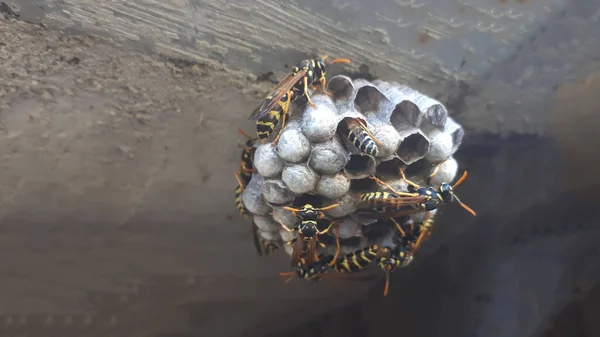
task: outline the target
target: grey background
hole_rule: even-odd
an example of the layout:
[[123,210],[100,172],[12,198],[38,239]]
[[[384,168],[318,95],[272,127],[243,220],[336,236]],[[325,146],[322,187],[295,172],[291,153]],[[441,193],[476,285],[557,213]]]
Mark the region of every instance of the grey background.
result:
[[[598,140],[597,68],[600,4],[596,1],[386,1],[228,1],[8,1],[23,21],[2,20],[0,53],[2,57],[0,214],[2,326],[5,335],[142,336],[192,336],[341,335],[374,336],[389,331],[416,336],[540,336],[553,315],[572,299],[585,295],[598,281],[598,178],[594,174]],[[276,274],[287,266],[283,255],[258,259],[253,252],[249,227],[237,215],[232,203],[233,179],[242,140],[234,131],[238,126],[251,131],[246,114],[282,74],[311,51],[353,59],[346,72],[404,83],[441,100],[468,132],[457,158],[471,175],[460,188],[460,197],[479,213],[472,219],[457,209],[445,208],[434,236],[411,267],[396,273],[390,297],[380,298],[381,283],[283,284]]]

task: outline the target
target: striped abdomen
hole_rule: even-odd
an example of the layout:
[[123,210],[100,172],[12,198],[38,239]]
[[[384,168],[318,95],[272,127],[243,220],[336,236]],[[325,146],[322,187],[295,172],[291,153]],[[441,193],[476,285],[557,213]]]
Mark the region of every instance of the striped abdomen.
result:
[[345,135],[348,139],[360,152],[373,156],[377,156],[378,152],[378,148],[376,142],[363,125],[354,119],[346,119],[346,127],[344,131]]
[[296,268],[296,273],[299,278],[318,280],[321,276],[327,272],[329,268],[329,264],[334,257],[329,256],[319,255],[318,260],[314,262],[309,264],[304,264],[307,262],[303,259],[301,259]]
[[[279,123],[283,115],[287,112],[286,108],[288,97],[287,93],[280,99],[272,110],[267,113],[264,117],[260,118],[257,122],[257,135],[261,141],[266,141]],[[273,99],[270,95],[267,100]]]
[[235,203],[238,210],[242,216],[246,217],[248,216],[248,212],[243,203],[242,196],[244,190],[243,187],[238,185],[235,190]]
[[241,155],[241,168],[240,172],[246,184],[249,182],[252,176],[252,172],[254,171],[253,160],[253,156],[255,151],[254,144],[254,140],[248,140],[245,145]]
[[334,266],[334,270],[337,272],[356,272],[361,270],[368,266],[378,255],[379,245],[374,245],[363,249],[356,250],[355,252],[348,254],[337,261]]

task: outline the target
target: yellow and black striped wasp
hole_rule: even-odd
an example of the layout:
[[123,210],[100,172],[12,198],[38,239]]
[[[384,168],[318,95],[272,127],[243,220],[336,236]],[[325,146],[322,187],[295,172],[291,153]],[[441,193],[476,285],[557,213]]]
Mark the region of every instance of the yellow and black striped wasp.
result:
[[283,283],[287,283],[292,280],[294,276],[303,279],[309,279],[313,281],[318,281],[324,278],[324,276],[328,271],[330,267],[331,262],[334,261],[334,257],[330,255],[326,255],[320,254],[317,260],[311,263],[307,263],[306,258],[301,258],[298,262],[294,271],[290,272],[281,272],[279,276],[288,277]]
[[417,224],[413,226],[413,237],[412,248],[415,252],[421,245],[425,239],[431,235],[434,224],[434,216],[429,211],[422,223]]
[[[389,219],[396,227],[402,236],[404,237],[406,234],[401,225],[394,219],[400,217],[407,215],[403,213],[410,211],[415,213],[419,211],[420,205],[427,201],[427,197],[416,193],[388,192],[367,192],[360,195],[360,202],[358,206],[357,214],[366,217],[373,217],[383,219]],[[389,186],[375,177],[370,177],[380,183]]]
[[361,249],[355,250],[354,252],[347,254],[336,261],[332,268],[339,273],[356,272],[361,271],[369,265],[376,259],[378,258],[381,248],[379,245],[374,245]]
[[242,195],[246,187],[252,178],[252,174],[255,170],[253,163],[253,158],[255,150],[254,143],[255,145],[256,139],[251,138],[240,129],[238,127],[238,132],[245,136],[247,140],[242,151],[240,163],[240,170],[235,172],[236,179],[238,184],[235,190],[235,203],[240,213],[244,218],[248,218],[248,212],[243,203],[242,199]]
[[334,270],[339,273],[360,272],[375,261],[379,267],[384,270],[386,277],[384,292],[384,296],[388,296],[390,276],[396,269],[406,266],[412,258],[411,252],[408,245],[401,243],[392,248],[381,246],[375,244],[352,252],[337,260],[333,266]]
[[[382,219],[393,218],[434,210],[438,208],[440,204],[447,203],[458,203],[461,207],[474,216],[477,214],[460,200],[452,190],[459,185],[466,179],[467,175],[466,170],[454,185],[443,183],[437,188],[432,186],[422,187],[411,181],[406,178],[404,172],[400,167],[399,171],[402,178],[408,185],[409,193],[397,192],[390,186],[375,177],[370,177],[390,189],[393,193],[383,192],[374,192],[362,194],[358,212],[362,217]],[[430,176],[429,181],[433,178],[438,171],[441,164],[439,164]],[[390,202],[393,206],[389,206]]]
[[[317,253],[318,249],[318,245],[325,246],[319,242],[318,236],[328,233],[336,222],[331,220],[328,227],[323,230],[319,230],[317,222],[325,217],[324,211],[337,207],[338,203],[321,208],[315,208],[310,204],[306,204],[299,209],[288,207],[283,208],[290,211],[296,216],[300,218],[300,222],[295,227],[291,229],[286,226],[278,219],[276,219],[285,230],[289,232],[297,232],[297,237],[288,242],[294,245],[291,262],[291,266],[297,266],[302,259],[305,265],[309,265],[319,260]],[[339,244],[334,259],[337,259],[340,249]]]
[[359,152],[376,157],[378,155],[379,147],[378,149],[379,142],[360,118],[345,118],[340,130],[341,134],[349,140],[351,144],[355,146]]
[[282,123],[279,131],[272,143],[276,143],[283,130],[290,106],[290,104],[298,98],[303,96],[307,98],[308,103],[315,107],[316,106],[309,96],[308,89],[313,88],[320,84],[321,88],[325,94],[330,95],[326,90],[326,65],[334,63],[349,63],[350,60],[342,58],[326,61],[329,56],[325,55],[320,58],[303,60],[293,68],[292,72],[276,85],[262,102],[252,113],[249,118],[250,121],[256,121],[257,125],[257,137],[264,143],[269,137],[280,121]]
[[385,248],[380,248],[378,256],[380,256],[377,261],[378,266],[385,272],[386,278],[384,290],[383,296],[387,296],[389,292],[389,285],[391,274],[400,268],[407,266],[413,260],[412,250],[409,245],[404,244],[402,241],[393,248],[383,247]]
[[[280,276],[288,277],[285,282],[289,282],[294,276],[305,279],[309,279],[313,281],[319,281],[325,279],[334,279],[353,280],[360,281],[368,279],[370,277],[362,277],[358,278],[350,276],[346,271],[358,271],[363,269],[369,263],[364,261],[364,259],[369,259],[373,252],[373,248],[368,249],[358,250],[339,259],[336,258],[337,254],[335,256],[319,254],[317,261],[310,264],[306,263],[306,259],[302,258],[299,261],[294,272],[281,272]],[[360,268],[354,267],[353,262],[347,262],[355,260],[354,256],[360,259],[358,263],[365,266]],[[332,268],[338,273],[327,273]],[[338,250],[340,246],[338,237],[336,240]],[[377,246],[373,246],[375,250],[377,249]]]

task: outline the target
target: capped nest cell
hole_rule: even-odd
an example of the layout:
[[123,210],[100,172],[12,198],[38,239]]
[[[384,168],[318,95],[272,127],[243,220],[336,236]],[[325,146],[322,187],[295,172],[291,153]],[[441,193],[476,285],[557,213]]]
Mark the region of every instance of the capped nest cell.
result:
[[[369,177],[377,176],[398,191],[408,192],[408,184],[398,175],[401,167],[407,174],[407,178],[423,186],[427,185],[428,178],[436,165],[442,163],[430,185],[437,186],[443,182],[452,183],[457,175],[458,165],[452,156],[462,143],[464,129],[449,116],[445,107],[439,102],[403,85],[380,81],[370,82],[362,79],[352,80],[344,75],[330,78],[328,85],[329,96],[317,91],[310,95],[316,107],[306,104],[300,108],[290,109],[290,115],[277,144],[257,144],[253,160],[256,169],[241,198],[258,228],[258,236],[265,240],[281,243],[291,240],[297,234],[288,232],[282,225],[292,229],[301,220],[284,207],[301,208],[306,202],[316,207],[324,207],[337,203],[338,207],[325,211],[328,220],[337,221],[343,254],[374,244],[393,245],[399,232],[391,221],[362,218],[355,213],[361,193],[387,190]],[[364,125],[376,141],[376,145],[360,143],[364,139],[348,137],[349,130],[357,125]],[[332,253],[335,249],[333,230],[318,239],[327,246],[319,253]],[[397,219],[403,226],[424,220],[416,215]],[[320,230],[327,226],[328,221],[319,222]],[[293,252],[290,244],[281,251]]]

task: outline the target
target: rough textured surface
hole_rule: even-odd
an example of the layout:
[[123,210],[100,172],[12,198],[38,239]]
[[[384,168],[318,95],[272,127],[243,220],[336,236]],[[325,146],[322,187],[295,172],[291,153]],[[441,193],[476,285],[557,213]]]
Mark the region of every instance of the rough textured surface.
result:
[[[114,336],[197,337],[220,332],[219,336],[265,336],[296,323],[271,317],[294,317],[303,323],[286,332],[290,336],[377,336],[401,333],[417,337],[457,336],[518,337],[540,336],[550,320],[573,295],[586,298],[589,288],[600,280],[598,241],[597,175],[583,174],[598,166],[598,128],[598,77],[588,76],[597,66],[597,12],[593,1],[574,1],[560,13],[550,7],[548,17],[531,17],[517,10],[545,6],[540,2],[497,1],[484,4],[495,8],[472,18],[473,24],[500,21],[533,19],[507,47],[508,57],[495,59],[488,73],[451,83],[436,80],[448,76],[424,61],[389,76],[435,96],[436,91],[422,88],[445,86],[440,99],[469,131],[455,159],[471,173],[459,194],[479,212],[477,219],[465,218],[461,210],[444,210],[435,234],[412,265],[395,274],[392,297],[381,300],[381,283],[368,295],[369,282],[334,282],[308,286],[298,281],[284,287],[276,276],[288,259],[270,263],[254,256],[249,225],[239,218],[232,204],[233,176],[243,141],[234,130],[248,119],[237,112],[253,107],[273,84],[207,64],[137,53],[120,44],[97,38],[75,37],[38,26],[0,20],[0,114],[2,249],[0,287],[1,335]],[[91,32],[97,25],[136,40],[138,28],[159,22],[117,15],[150,8],[116,2],[16,1],[30,11],[21,12],[24,19],[48,19],[52,14],[66,19],[71,32]],[[487,130],[507,131],[498,125],[513,125],[514,132],[544,131],[551,90],[535,90],[540,83],[549,87],[559,83],[557,101],[552,107],[552,139],[474,137],[474,131]],[[371,72],[385,78],[388,55],[397,58],[398,53],[371,47],[358,53],[370,64]],[[303,57],[292,48],[276,51],[261,46],[263,54],[290,65]],[[400,25],[414,18],[422,25],[436,24],[418,17],[428,6],[404,1],[415,10],[401,13]],[[447,53],[452,57],[465,57],[464,70],[484,53],[498,53],[498,48],[473,48],[473,54]],[[442,51],[480,43],[465,39],[440,46]],[[596,337],[592,318],[576,324],[589,330],[587,337]],[[212,55],[230,64],[252,60],[230,56]],[[318,43],[312,30],[299,48]],[[485,44],[495,32],[473,32]],[[430,42],[415,50],[437,53]],[[265,61],[265,71],[284,67]],[[436,83],[418,82],[421,77],[434,76]],[[166,45],[186,40],[174,38],[160,40]],[[415,37],[403,30],[393,39]],[[243,10],[227,12],[233,16],[247,14]],[[517,125],[503,113],[519,118]],[[468,5],[464,16],[474,16]],[[240,243],[223,247],[223,241]],[[78,6],[64,13],[64,6]],[[158,29],[146,35],[164,33]]]
[[259,75],[286,69],[285,65],[291,66],[315,49],[319,52],[352,59],[354,69],[390,81],[398,81],[439,98],[457,114],[463,114],[465,128],[498,133],[546,134],[555,86],[574,77],[582,77],[597,69],[595,58],[600,33],[596,3],[592,1],[463,0],[450,2],[437,0],[379,0],[373,3],[300,0],[291,4],[286,0],[270,0],[257,2],[214,0],[116,0],[109,2],[90,0],[9,0],[21,13],[23,19],[64,27],[74,32],[89,32],[126,39],[140,48],[203,61],[218,62]]

